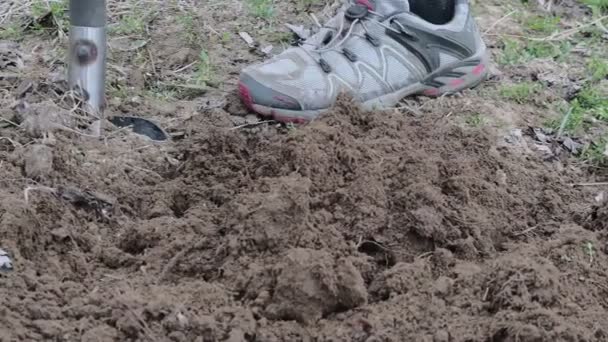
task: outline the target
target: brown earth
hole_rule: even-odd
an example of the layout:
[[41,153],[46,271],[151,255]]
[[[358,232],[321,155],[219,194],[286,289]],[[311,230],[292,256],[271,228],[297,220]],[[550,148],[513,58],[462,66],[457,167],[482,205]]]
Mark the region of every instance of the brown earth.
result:
[[[361,113],[346,101],[328,115],[306,127],[253,135],[230,129],[225,117],[215,112],[190,120],[189,139],[171,145],[155,145],[126,133],[103,143],[86,137],[69,137],[77,144],[67,144],[59,134],[56,142],[16,148],[3,141],[1,177],[0,232],[2,247],[12,252],[16,270],[0,275],[2,341],[348,341],[604,341],[608,338],[606,257],[605,208],[589,208],[586,192],[570,187],[570,168],[544,163],[520,141],[494,139],[491,131],[457,126],[436,115],[417,120],[396,112]],[[55,192],[30,183],[25,201],[25,171],[47,181]],[[70,194],[89,189],[88,200],[77,202]],[[29,156],[50,155],[50,162]]]
[[[583,61],[567,66],[547,59],[493,70],[492,78],[479,88],[454,97],[408,100],[401,109],[374,113],[361,113],[346,99],[329,114],[307,126],[289,127],[259,124],[235,98],[236,76],[243,66],[266,57],[237,39],[227,39],[220,33],[250,31],[261,45],[286,43],[276,37],[287,30],[260,20],[249,20],[242,0],[225,0],[227,10],[220,10],[216,1],[195,4],[194,29],[184,20],[186,0],[158,9],[146,1],[147,22],[147,33],[111,34],[108,114],[143,115],[160,123],[176,139],[161,144],[109,127],[103,140],[92,138],[66,101],[63,58],[66,40],[51,41],[32,34],[19,43],[0,41],[0,241],[0,248],[8,252],[16,268],[0,274],[0,341],[307,341],[427,341],[431,342],[608,341],[608,271],[608,207],[605,193],[596,187],[578,187],[571,184],[601,180],[567,156],[545,158],[526,132],[528,126],[537,127],[556,111],[549,103],[568,95],[579,82]],[[515,19],[504,15],[520,3],[487,1],[478,4],[479,20],[494,55],[501,53],[499,36],[492,32],[516,35],[525,33]],[[549,77],[552,82],[528,104],[514,103],[496,96],[498,85]],[[202,47],[207,49],[214,73],[210,88],[173,89],[197,76],[195,65]],[[306,23],[300,1],[278,1],[276,12],[291,23]],[[111,1],[110,12],[127,15],[133,3]],[[330,15],[333,3],[306,9]],[[466,123],[482,113],[485,124]],[[578,13],[562,18],[568,23],[579,20]],[[570,9],[568,0],[558,9]]]

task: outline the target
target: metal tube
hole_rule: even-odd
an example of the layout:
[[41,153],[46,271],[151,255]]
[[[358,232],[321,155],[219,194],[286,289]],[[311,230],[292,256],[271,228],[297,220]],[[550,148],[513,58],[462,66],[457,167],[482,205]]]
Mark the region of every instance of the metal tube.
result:
[[106,34],[106,0],[70,0],[70,39],[68,65],[68,80],[71,88],[81,93],[89,107],[88,109],[96,114],[101,115],[105,107],[105,84],[107,39]]

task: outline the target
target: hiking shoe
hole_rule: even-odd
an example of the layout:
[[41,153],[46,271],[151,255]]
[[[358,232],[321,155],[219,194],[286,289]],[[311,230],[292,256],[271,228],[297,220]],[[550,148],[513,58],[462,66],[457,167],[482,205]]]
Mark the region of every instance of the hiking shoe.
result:
[[291,48],[263,63],[245,68],[240,76],[239,91],[244,103],[255,112],[282,122],[304,123],[311,120],[333,105],[341,92],[346,92],[362,103],[365,109],[379,109],[391,107],[407,96],[417,94],[433,96],[456,92],[477,85],[485,78],[488,60],[485,46],[472,14],[467,0],[457,0],[454,18],[446,25],[434,25],[409,12],[408,0],[359,0],[355,3],[347,4],[312,36],[296,47]]

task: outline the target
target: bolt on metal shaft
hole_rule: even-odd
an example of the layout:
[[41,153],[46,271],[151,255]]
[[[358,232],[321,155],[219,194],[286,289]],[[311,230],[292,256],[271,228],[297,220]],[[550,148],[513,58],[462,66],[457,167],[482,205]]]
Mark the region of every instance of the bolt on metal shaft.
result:
[[79,93],[84,99],[90,110],[97,115],[101,116],[105,107],[106,53],[107,49],[106,26],[106,0],[70,0],[70,38],[68,64],[68,80],[71,89]]

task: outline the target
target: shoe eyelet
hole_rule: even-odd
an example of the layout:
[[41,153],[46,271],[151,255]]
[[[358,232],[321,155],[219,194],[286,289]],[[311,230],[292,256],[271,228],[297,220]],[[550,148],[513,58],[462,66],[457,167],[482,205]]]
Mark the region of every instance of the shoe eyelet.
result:
[[356,62],[358,59],[357,55],[350,50],[346,48],[344,48],[342,52],[347,59],[352,62]]
[[319,60],[319,64],[324,72],[327,73],[331,73],[332,71],[332,69],[330,65],[322,58]]
[[366,33],[365,36],[366,38],[373,46],[378,47],[382,44],[381,43],[379,39],[373,36],[368,33]]

